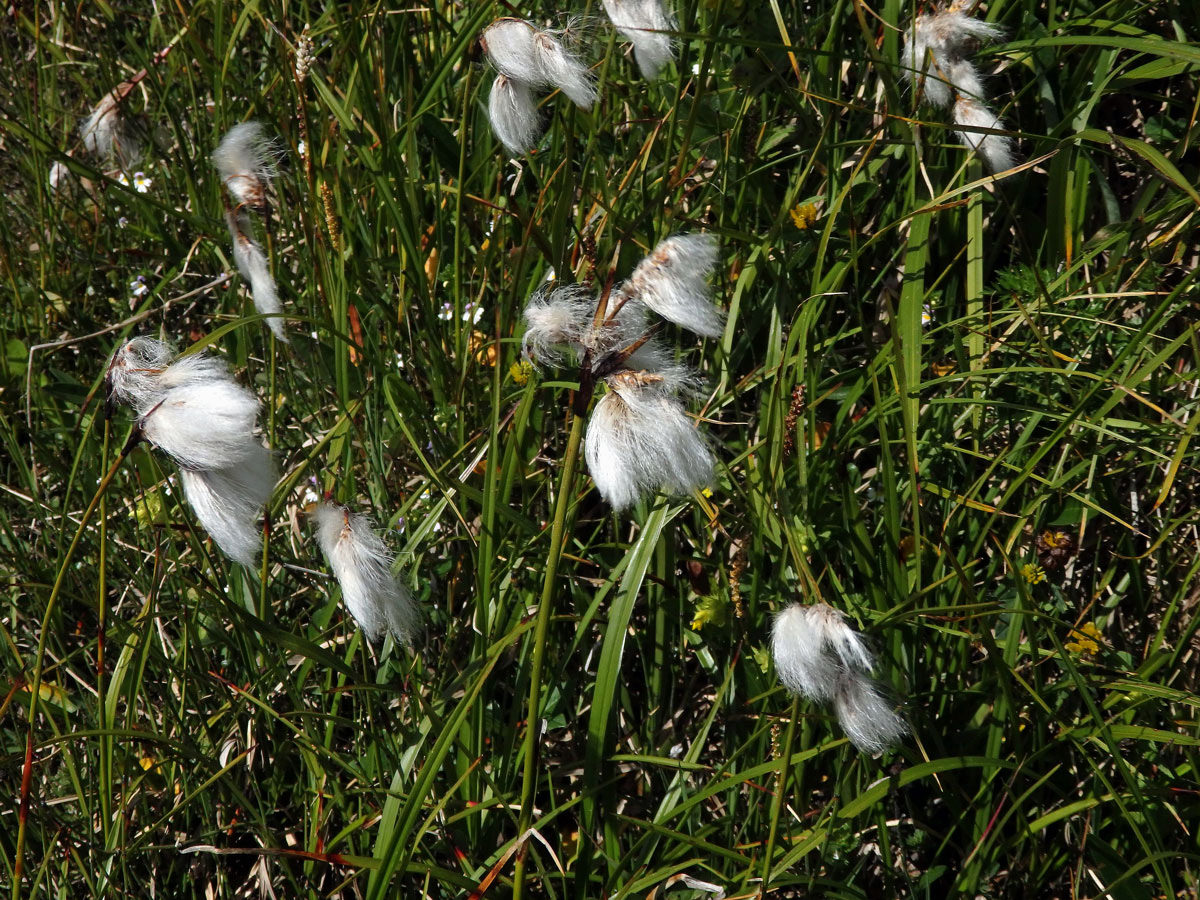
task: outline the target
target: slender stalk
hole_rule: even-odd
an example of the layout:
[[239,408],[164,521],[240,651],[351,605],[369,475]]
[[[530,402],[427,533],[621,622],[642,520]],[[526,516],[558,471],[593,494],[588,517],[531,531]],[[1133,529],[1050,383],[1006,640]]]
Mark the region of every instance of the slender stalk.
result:
[[31,750],[42,681],[46,645],[50,631],[48,625],[64,583],[69,564],[90,521],[122,463],[140,438],[139,431],[135,428],[118,456],[98,486],[96,492],[80,520],[75,533],[61,563],[45,610],[35,658],[28,717],[27,752],[21,798],[14,866],[13,889],[12,895],[15,900],[19,900],[21,893],[24,849],[29,798],[26,788],[32,766]]
[[[99,754],[100,776],[98,790],[101,813],[101,830],[104,847],[109,848],[109,832],[111,824],[111,786],[113,737],[105,732],[109,727],[107,713],[105,668],[106,663],[107,593],[106,581],[107,539],[107,496],[102,494],[99,521],[98,586],[98,616],[96,661],[97,709],[99,736]],[[107,458],[111,434],[111,422],[105,418],[101,459]],[[107,880],[108,869],[102,872]]]
[[[551,533],[550,546],[542,592],[536,618],[524,744],[524,763],[518,835],[525,835],[532,823],[540,731],[540,701],[544,655],[555,588],[557,568],[562,556],[567,514],[573,492],[573,483],[583,431],[584,416],[575,412],[564,458]],[[517,854],[514,870],[513,900],[519,900],[523,897],[526,874],[526,849],[523,845]]]
[[778,781],[772,804],[768,836],[765,855],[763,861],[761,894],[765,895],[769,888],[773,865],[773,857],[777,840],[779,822],[788,775],[791,756],[799,710],[799,697],[794,697],[792,704],[781,755]]

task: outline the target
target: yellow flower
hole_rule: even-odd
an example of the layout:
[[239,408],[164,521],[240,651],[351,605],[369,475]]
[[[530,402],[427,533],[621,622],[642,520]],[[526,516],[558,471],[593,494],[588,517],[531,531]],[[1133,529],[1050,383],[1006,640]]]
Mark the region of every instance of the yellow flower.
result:
[[1028,584],[1037,584],[1045,581],[1046,577],[1045,570],[1038,564],[1032,562],[1024,564],[1021,571]]
[[1072,629],[1069,636],[1074,639],[1064,643],[1064,648],[1073,653],[1085,656],[1095,655],[1099,650],[1098,640],[1102,638],[1101,632],[1093,622],[1088,622],[1079,629]]
[[815,204],[810,203],[802,205],[798,204],[788,211],[796,228],[800,230],[806,230],[818,219],[818,212]]
[[532,364],[527,360],[522,360],[511,364],[509,372],[510,376],[517,386],[524,386],[528,381],[532,372]]
[[697,602],[691,627],[692,631],[698,631],[706,624],[710,622],[718,626],[723,625],[727,619],[727,608],[723,600],[715,596],[702,598]]

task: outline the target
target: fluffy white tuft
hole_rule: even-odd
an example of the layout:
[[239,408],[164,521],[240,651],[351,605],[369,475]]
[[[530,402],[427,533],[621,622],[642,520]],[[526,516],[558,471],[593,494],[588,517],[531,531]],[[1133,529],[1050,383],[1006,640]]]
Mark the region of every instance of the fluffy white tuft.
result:
[[489,98],[488,116],[493,132],[509,152],[515,155],[525,154],[534,147],[540,132],[539,114],[533,94],[528,84],[517,79],[501,74],[495,79]]
[[685,234],[670,237],[659,243],[650,254],[641,261],[621,291],[632,296],[668,321],[706,337],[719,337],[723,330],[723,312],[713,304],[707,279],[718,262],[718,245],[715,237],[707,234]]
[[674,494],[687,493],[711,483],[714,467],[712,455],[703,439],[676,399],[670,394],[664,378],[650,374],[625,371],[608,378],[610,390],[595,407],[588,427],[585,454],[589,470],[600,493],[618,512],[642,497],[661,489]]
[[227,190],[239,205],[244,205],[260,210],[265,208],[269,183],[276,173],[273,143],[266,137],[264,127],[258,122],[251,121],[235,125],[222,139],[213,153],[211,158]]
[[199,520],[225,554],[244,565],[252,566],[263,536],[259,517],[277,479],[273,457],[254,435],[259,402],[253,393],[234,382],[221,359],[198,352],[171,362],[175,351],[167,343],[147,338],[135,338],[120,346],[110,363],[107,378],[112,398],[128,404],[137,411],[143,436],[179,464],[182,487]]
[[591,108],[597,96],[590,70],[580,60],[568,53],[561,43],[546,31],[540,31],[535,35],[533,46],[536,61],[546,83],[559,89],[581,108],[587,110]]
[[810,607],[798,604],[790,604],[775,617],[772,635],[772,652],[778,677],[787,689],[808,699],[822,702],[831,699],[839,668],[835,660],[825,650],[825,636],[822,630],[814,626],[809,614]]
[[[980,154],[994,173],[1012,168],[1015,163],[1012,138],[1004,134],[984,133],[978,131],[958,130],[957,134],[963,143]],[[967,98],[961,98],[954,104],[954,122],[961,128],[1004,129],[1004,123],[988,108],[982,104]]]
[[266,321],[278,340],[288,343],[283,319],[279,315],[282,309],[275,280],[271,274],[267,258],[261,246],[251,237],[249,218],[237,210],[227,210],[226,217],[233,245],[234,258],[240,274],[249,282],[255,309],[261,314],[274,316]]
[[175,351],[168,343],[148,338],[133,338],[116,349],[106,375],[111,399],[129,405],[141,416],[163,397],[161,376],[171,363]]
[[949,108],[958,94],[977,98],[982,96],[982,86],[975,68],[967,59],[974,41],[999,40],[1004,31],[997,26],[971,17],[958,9],[949,9],[918,17],[907,32],[902,57],[904,77],[915,85],[919,95],[935,106]]
[[224,469],[241,465],[261,448],[253,434],[258,408],[257,398],[248,390],[231,380],[205,382],[195,382],[172,388],[141,419],[142,431],[147,440],[170,456],[183,468],[202,470]]
[[776,616],[773,628],[772,650],[779,679],[788,689],[809,699],[823,702],[832,699],[838,678],[846,671],[868,672],[874,667],[874,660],[862,635],[847,625],[841,612],[823,603],[804,605],[796,603],[788,606]]
[[373,641],[390,632],[397,640],[410,645],[419,626],[420,616],[412,597],[391,571],[392,557],[383,541],[375,534],[370,520],[339,505],[323,502],[312,512],[317,528],[317,540],[342,588],[343,598],[349,611],[368,638]]
[[104,161],[114,160],[121,168],[128,168],[140,157],[142,148],[133,130],[121,114],[120,103],[127,85],[122,85],[103,96],[90,112],[80,127],[80,134],[86,149]]
[[842,672],[837,679],[833,694],[833,707],[839,722],[849,739],[860,751],[876,756],[898,741],[908,730],[906,723],[882,693],[874,681],[859,672],[846,670]]
[[582,285],[574,284],[538,290],[530,298],[523,312],[526,328],[523,340],[523,355],[534,363],[556,365],[562,362],[568,351],[576,357],[580,356],[587,333],[591,330],[596,302],[590,291]]
[[639,68],[645,78],[654,79],[665,65],[675,57],[673,43],[670,33],[676,26],[674,19],[661,0],[604,0],[604,8],[619,33],[632,43]]
[[[560,41],[549,32],[534,27],[531,23],[513,18],[503,18],[494,22],[485,29],[481,37],[481,44],[489,59],[502,76],[530,87],[559,89],[578,105],[589,110],[597,97],[588,67],[565,49]],[[496,102],[494,84],[492,106]]]
[[277,475],[273,458],[266,448],[255,443],[254,449],[244,453],[239,464],[231,468],[214,470],[193,470],[181,468],[180,477],[185,494],[198,520],[225,554],[245,566],[254,567],[263,537],[261,518],[262,511],[273,490]]

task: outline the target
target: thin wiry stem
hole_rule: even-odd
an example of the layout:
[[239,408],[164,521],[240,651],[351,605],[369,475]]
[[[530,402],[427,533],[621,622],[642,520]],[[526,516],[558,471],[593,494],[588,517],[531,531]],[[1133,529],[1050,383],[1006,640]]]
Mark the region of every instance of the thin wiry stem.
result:
[[39,637],[31,686],[26,752],[25,769],[23,776],[13,878],[13,899],[19,900],[21,893],[24,849],[29,799],[28,788],[32,766],[32,744],[43,674],[43,666],[49,633],[49,621],[61,592],[70,563],[91,518],[102,500],[109,485],[127,456],[140,439],[140,431],[136,426],[115,461],[100,482],[94,495],[83,515],[59,568],[46,608]]
[[780,756],[779,775],[772,804],[766,850],[763,862],[761,892],[764,896],[769,889],[773,866],[773,857],[777,840],[778,828],[789,770],[789,766],[799,710],[799,697],[795,696],[792,703],[789,720]]
[[[573,418],[563,464],[551,533],[549,553],[535,627],[523,752],[524,762],[518,834],[525,835],[532,824],[540,731],[540,707],[543,661],[555,588],[557,568],[562,556],[567,514],[573,492],[573,484],[583,432],[584,416],[576,414]],[[518,853],[514,867],[512,900],[522,900],[525,885],[527,848],[523,845]]]

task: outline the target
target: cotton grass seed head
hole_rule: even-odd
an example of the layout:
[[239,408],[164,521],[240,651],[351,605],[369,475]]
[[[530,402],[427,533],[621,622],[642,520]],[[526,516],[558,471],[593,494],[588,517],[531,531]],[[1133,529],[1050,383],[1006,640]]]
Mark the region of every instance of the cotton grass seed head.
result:
[[180,478],[186,498],[201,524],[224,553],[232,559],[248,567],[254,566],[263,541],[262,511],[272,492],[277,479],[277,473],[272,455],[265,447],[255,444],[242,453],[239,464],[230,468],[213,470],[192,470],[181,467]]
[[529,85],[517,79],[501,74],[495,78],[489,98],[488,115],[493,132],[509,152],[515,155],[521,155],[533,149],[540,133],[540,120],[536,101]]
[[537,28],[527,21],[513,18],[501,18],[485,28],[480,40],[482,48],[499,73],[510,79],[530,87],[560,90],[582,109],[590,109],[597,97],[591,74],[586,65],[568,51],[552,32]]
[[120,103],[132,88],[131,84],[123,83],[103,96],[92,109],[80,127],[80,134],[85,148],[103,162],[115,162],[122,170],[131,167],[141,155],[142,147],[136,130],[123,114]]
[[961,8],[953,7],[918,16],[906,32],[905,45],[902,52],[903,76],[912,82],[923,99],[938,107],[949,108],[958,94],[979,98],[982,94],[982,86],[975,70],[968,60],[978,42],[996,40],[1003,36],[1002,28],[967,15]]
[[249,391],[230,379],[217,381],[189,383],[166,391],[161,400],[140,418],[142,433],[152,444],[169,455],[183,468],[206,470],[228,468],[240,465],[260,448],[253,434],[259,406],[257,398]]
[[986,105],[964,97],[955,102],[954,115],[955,122],[960,128],[957,133],[961,141],[970,148],[978,152],[993,172],[999,172],[1012,168],[1015,164],[1012,138],[1007,135],[964,129],[986,129],[1001,130],[1005,128],[1004,124]]
[[723,312],[713,304],[708,278],[718,262],[718,245],[715,237],[708,234],[681,234],[664,239],[637,266],[627,282],[620,289],[619,294],[631,296],[668,321],[706,337],[719,337],[723,330]]
[[237,204],[261,211],[266,209],[269,184],[276,174],[276,154],[273,144],[266,136],[264,127],[254,120],[236,125],[226,133],[212,154],[212,160],[227,191]]
[[123,344],[115,353],[106,375],[112,399],[131,405],[138,414],[141,435],[180,465],[182,487],[198,519],[221,549],[236,561],[252,566],[262,539],[260,516],[278,478],[273,457],[254,434],[259,404],[252,392],[234,382],[220,358],[199,352],[172,361],[174,353],[169,344],[149,338],[136,338]]
[[589,471],[602,496],[618,512],[658,490],[681,495],[705,487],[712,481],[714,465],[708,446],[677,400],[666,390],[662,377],[647,373],[624,371],[608,378],[610,390],[597,404],[590,419],[586,436],[585,455]]
[[112,400],[131,406],[140,416],[162,398],[161,376],[170,364],[174,354],[173,348],[165,342],[149,338],[134,338],[122,344],[114,353],[106,374],[109,395]]
[[255,308],[258,313],[274,316],[266,321],[271,330],[280,341],[288,343],[284,322],[281,316],[282,308],[275,280],[272,275],[266,255],[261,246],[251,235],[251,226],[248,217],[239,210],[227,209],[226,218],[233,246],[234,259],[240,273],[249,284]]
[[906,723],[873,680],[859,672],[847,670],[839,674],[833,692],[833,707],[840,725],[856,748],[865,753],[877,755],[897,742],[908,730]]
[[343,598],[348,610],[370,641],[375,641],[390,632],[401,643],[411,644],[419,626],[420,616],[412,597],[391,571],[392,557],[383,541],[375,533],[370,520],[337,504],[322,501],[312,512],[319,544],[342,588]]
[[642,75],[648,79],[655,79],[662,68],[674,58],[674,47],[670,33],[676,26],[674,18],[661,0],[602,0],[605,10],[619,33],[633,44],[635,56]]
[[788,606],[775,617],[772,638],[772,651],[779,677],[786,688],[811,700],[825,702],[832,698],[839,673],[848,670],[867,672],[873,667],[874,660],[862,636],[848,625],[839,611],[825,604],[804,605],[796,603]]

